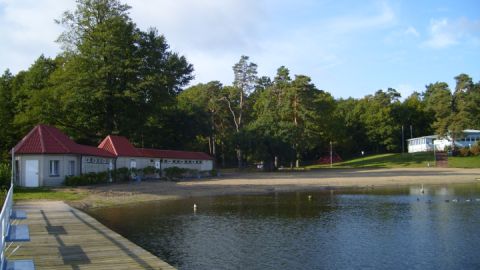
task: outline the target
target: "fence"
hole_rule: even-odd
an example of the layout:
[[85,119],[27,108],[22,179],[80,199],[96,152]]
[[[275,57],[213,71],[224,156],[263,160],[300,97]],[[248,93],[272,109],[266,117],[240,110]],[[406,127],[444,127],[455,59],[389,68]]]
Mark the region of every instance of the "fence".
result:
[[[12,225],[11,219],[26,219],[26,212],[19,210],[13,210],[13,193],[14,187],[13,182],[15,170],[14,167],[15,163],[14,154],[14,149],[12,149],[12,161],[11,184],[4,201],[0,216],[0,224],[1,228],[0,243],[1,248],[0,255],[0,270],[34,270],[35,268],[32,260],[7,260],[7,252],[12,243],[17,242],[25,242],[30,240],[28,225],[24,224],[20,225]],[[11,253],[10,255],[14,253],[19,247],[18,245]]]
[[6,263],[6,239],[7,239],[11,224],[10,221],[11,216],[12,212],[13,200],[13,185],[11,185],[7,193],[0,215],[1,230],[0,241],[1,251],[0,256],[0,260],[2,268],[3,270]]

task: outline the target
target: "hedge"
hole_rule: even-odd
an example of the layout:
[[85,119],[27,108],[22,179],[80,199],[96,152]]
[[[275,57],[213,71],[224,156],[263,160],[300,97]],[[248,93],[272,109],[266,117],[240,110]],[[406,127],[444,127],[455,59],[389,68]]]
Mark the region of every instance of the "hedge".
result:
[[103,183],[108,183],[109,181],[109,176],[108,172],[103,172],[95,173],[91,172],[93,173],[89,173],[77,176],[67,176],[65,179],[65,185],[68,186],[76,186],[91,185]]

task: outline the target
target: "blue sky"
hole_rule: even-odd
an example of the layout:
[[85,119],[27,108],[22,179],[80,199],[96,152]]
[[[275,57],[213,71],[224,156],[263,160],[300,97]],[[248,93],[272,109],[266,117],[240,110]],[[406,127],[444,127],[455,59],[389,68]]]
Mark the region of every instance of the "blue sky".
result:
[[[195,83],[218,80],[225,84],[231,84],[233,79],[232,66],[243,55],[248,55],[258,66],[259,75],[274,76],[277,68],[283,64],[294,74],[310,75],[317,87],[328,91],[336,97],[361,97],[392,86],[406,97],[415,90],[423,91],[426,84],[438,81],[444,81],[454,88],[454,76],[466,72],[477,82],[480,78],[480,1],[421,1],[369,0],[361,1],[299,0],[295,1],[277,0],[189,0],[144,0],[140,1],[126,0],[132,8],[130,12],[132,18],[142,30],[153,26],[165,35],[172,49],[186,56],[195,68]],[[41,53],[53,57],[60,51],[59,47],[55,40],[63,29],[52,21],[60,17],[61,12],[75,8],[75,1],[57,0],[0,0],[0,71],[8,68],[14,73],[28,68]]]

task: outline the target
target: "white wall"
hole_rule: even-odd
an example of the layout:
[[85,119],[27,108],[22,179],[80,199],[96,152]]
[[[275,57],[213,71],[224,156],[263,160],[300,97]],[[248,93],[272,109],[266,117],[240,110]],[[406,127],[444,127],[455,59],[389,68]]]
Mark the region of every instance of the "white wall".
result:
[[109,163],[114,159],[101,157],[93,156],[82,156],[82,173],[89,173],[93,172],[95,173],[107,171],[109,170]]
[[[17,185],[21,186],[25,186],[25,180],[26,160],[38,160],[39,164],[39,186],[58,186],[63,184],[65,177],[68,173],[68,167],[69,161],[75,161],[75,175],[79,175],[80,171],[79,156],[75,155],[56,155],[50,154],[48,155],[18,155],[15,159],[19,161],[18,181]],[[57,160],[59,161],[59,167],[58,176],[54,176],[50,175],[50,161]]]

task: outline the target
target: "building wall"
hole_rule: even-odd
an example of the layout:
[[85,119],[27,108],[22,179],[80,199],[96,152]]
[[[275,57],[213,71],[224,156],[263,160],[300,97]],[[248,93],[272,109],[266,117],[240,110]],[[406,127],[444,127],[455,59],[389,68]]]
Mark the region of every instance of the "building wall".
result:
[[[20,186],[25,186],[26,182],[26,160],[38,160],[39,166],[39,186],[58,186],[63,185],[65,178],[69,173],[69,161],[75,162],[74,175],[78,175],[93,172],[97,173],[99,172],[108,171],[110,167],[110,163],[112,163],[112,168],[121,168],[123,167],[130,168],[132,161],[135,161],[137,169],[142,169],[149,166],[155,167],[157,163],[162,170],[169,167],[175,167],[192,169],[200,171],[208,171],[213,169],[213,162],[210,160],[194,160],[172,159],[149,158],[137,157],[120,157],[116,159],[98,157],[94,156],[66,155],[59,155],[47,154],[45,155],[20,155],[16,156],[18,167],[16,184]],[[50,175],[50,161],[59,160],[59,167],[58,176],[54,176]]]
[[121,167],[131,168],[131,162],[134,161],[137,169],[142,169],[149,166],[155,167],[156,163],[159,165],[159,169],[164,170],[165,168],[174,167],[193,169],[200,171],[212,170],[213,166],[213,162],[210,160],[198,160],[182,159],[154,158],[132,157],[118,157],[116,161],[116,168],[123,168]]
[[81,164],[82,168],[82,173],[89,173],[93,172],[96,173],[101,172],[108,171],[110,167],[110,163],[112,163],[112,167],[114,161],[112,158],[108,158],[93,156],[82,156],[82,160]]
[[135,168],[140,169],[142,169],[149,166],[154,166],[155,164],[154,159],[147,158],[141,157],[118,157],[116,160],[116,168],[132,168],[132,162],[136,163],[135,164]]
[[[69,161],[74,161],[75,163],[74,175],[79,175],[80,171],[80,167],[79,162],[80,158],[76,155],[56,155],[51,154],[47,155],[20,155],[16,157],[17,162],[18,160],[17,184],[21,186],[26,186],[26,160],[37,160],[39,165],[39,169],[38,173],[39,179],[39,186],[57,186],[62,185],[65,179],[65,176],[69,174]],[[59,161],[58,175],[54,176],[50,174],[50,162],[55,160]]]
[[424,152],[433,151],[433,139],[429,138],[414,138],[416,139],[412,139],[408,140],[408,153]]

